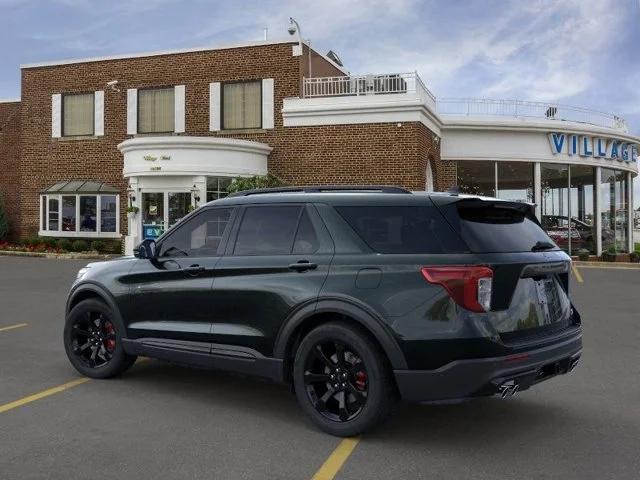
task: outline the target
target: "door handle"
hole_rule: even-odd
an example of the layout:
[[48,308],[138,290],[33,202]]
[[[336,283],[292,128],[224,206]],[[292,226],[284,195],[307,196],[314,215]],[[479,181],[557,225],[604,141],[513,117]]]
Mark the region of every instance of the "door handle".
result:
[[201,273],[205,271],[205,267],[195,264],[193,264],[183,270],[189,275],[194,275],[192,276],[198,275]]
[[319,266],[315,263],[309,263],[311,262],[304,260],[302,260],[296,263],[290,264],[288,268],[295,271],[302,272],[308,270],[312,270],[317,268]]

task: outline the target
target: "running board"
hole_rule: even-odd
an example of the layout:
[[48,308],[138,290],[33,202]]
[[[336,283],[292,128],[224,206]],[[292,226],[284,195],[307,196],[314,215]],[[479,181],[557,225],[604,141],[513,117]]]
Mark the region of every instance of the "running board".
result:
[[252,349],[227,345],[154,338],[128,339],[124,338],[122,342],[125,350],[128,354],[149,357],[189,366],[226,371],[265,378],[282,383],[284,379],[283,360],[267,357]]

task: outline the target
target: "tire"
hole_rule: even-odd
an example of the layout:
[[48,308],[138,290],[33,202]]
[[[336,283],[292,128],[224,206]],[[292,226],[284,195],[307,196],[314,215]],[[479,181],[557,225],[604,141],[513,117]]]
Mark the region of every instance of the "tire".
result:
[[124,372],[133,365],[137,357],[127,354],[124,350],[122,339],[125,332],[124,325],[104,302],[96,299],[88,299],[80,302],[70,311],[66,318],[64,332],[64,344],[66,353],[72,365],[82,374],[88,377],[99,379],[114,377]]
[[383,352],[364,330],[342,323],[332,322],[317,327],[303,338],[296,352],[293,371],[293,383],[298,402],[303,410],[320,429],[332,435],[343,437],[358,435],[377,427],[389,416],[395,402],[396,392],[390,369]]

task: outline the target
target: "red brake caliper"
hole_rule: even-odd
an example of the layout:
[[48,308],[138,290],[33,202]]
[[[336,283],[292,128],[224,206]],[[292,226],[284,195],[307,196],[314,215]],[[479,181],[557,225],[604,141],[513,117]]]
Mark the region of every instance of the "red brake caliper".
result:
[[356,386],[360,391],[364,391],[366,387],[367,377],[366,373],[362,371],[358,371],[355,375],[355,382]]
[[[105,347],[107,351],[112,352],[115,350],[116,342],[115,338],[108,338],[105,342]],[[115,331],[113,326],[111,322],[108,320],[105,324],[104,328],[107,335],[111,334],[115,334]]]

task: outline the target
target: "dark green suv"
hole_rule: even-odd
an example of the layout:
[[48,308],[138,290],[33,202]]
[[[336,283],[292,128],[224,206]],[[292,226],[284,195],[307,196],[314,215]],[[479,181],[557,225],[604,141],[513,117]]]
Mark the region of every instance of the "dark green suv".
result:
[[355,435],[377,425],[388,415],[396,398],[422,402],[456,401],[477,396],[509,396],[556,375],[570,372],[578,362],[582,345],[580,317],[568,297],[570,258],[549,239],[536,219],[533,205],[480,197],[451,194],[416,194],[394,187],[307,187],[242,192],[198,208],[156,241],[144,240],[132,257],[91,264],[80,271],[67,300],[64,339],[69,360],[81,373],[97,379],[122,374],[141,355],[187,364],[256,375],[291,384],[303,410],[325,431],[342,436]]

